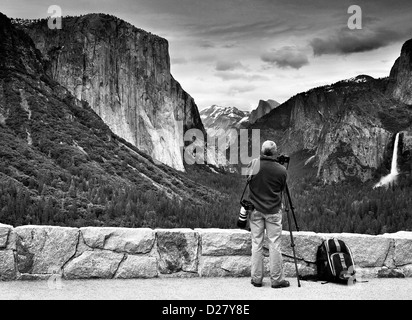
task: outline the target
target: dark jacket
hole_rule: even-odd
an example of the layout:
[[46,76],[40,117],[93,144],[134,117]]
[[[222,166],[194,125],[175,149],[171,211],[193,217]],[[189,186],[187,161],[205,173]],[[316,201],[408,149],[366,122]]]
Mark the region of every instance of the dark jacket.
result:
[[273,214],[278,212],[282,205],[282,192],[286,186],[287,174],[286,168],[277,162],[274,161],[274,157],[262,156],[259,158],[253,160],[250,164],[251,172],[249,187],[249,199],[253,204],[256,210],[266,214]]

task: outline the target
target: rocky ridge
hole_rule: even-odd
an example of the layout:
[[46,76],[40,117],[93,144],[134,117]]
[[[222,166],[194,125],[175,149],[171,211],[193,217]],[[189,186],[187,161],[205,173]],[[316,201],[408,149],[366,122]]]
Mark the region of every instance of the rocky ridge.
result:
[[373,178],[375,172],[391,154],[394,138],[397,132],[411,127],[412,110],[404,103],[387,94],[387,90],[390,82],[388,78],[376,79],[366,75],[359,76],[329,85],[316,88],[296,95],[248,127],[252,129],[261,129],[262,139],[272,139],[278,142],[281,152],[291,155],[304,151],[308,154],[308,158],[317,169],[317,176],[325,182],[338,182],[353,178],[364,182]]
[[[208,135],[217,136],[225,134],[231,129],[238,129],[244,126],[248,121],[250,113],[246,111],[242,111],[234,107],[224,107],[213,105],[211,107],[201,110],[200,115]],[[232,142],[234,137],[231,137],[230,140]]]
[[[225,145],[227,151],[236,141],[240,141],[240,129],[245,129],[251,124],[250,120],[252,117],[255,121],[267,113],[278,105],[276,101],[272,100],[265,101],[261,100],[257,109],[256,109],[251,112],[239,110],[235,107],[225,107],[214,105],[204,109],[200,112],[201,118],[206,129],[208,136],[213,138],[216,140],[225,138]],[[241,165],[230,165],[228,161],[224,161],[225,157],[221,151],[217,157],[215,156],[208,158],[208,163],[215,164],[216,161],[213,159],[217,158],[223,166],[222,167],[227,170],[237,171],[241,170]],[[210,147],[207,152],[210,153]]]
[[274,109],[280,105],[277,101],[273,100],[269,100],[265,101],[264,100],[260,100],[257,108],[251,112],[250,116],[249,117],[249,121],[252,125],[254,123],[260,118],[267,114]]
[[401,50],[401,55],[396,61],[392,69],[391,70],[389,79],[390,83],[388,87],[388,94],[392,95],[395,99],[400,101],[406,104],[412,105],[412,39],[404,43]]

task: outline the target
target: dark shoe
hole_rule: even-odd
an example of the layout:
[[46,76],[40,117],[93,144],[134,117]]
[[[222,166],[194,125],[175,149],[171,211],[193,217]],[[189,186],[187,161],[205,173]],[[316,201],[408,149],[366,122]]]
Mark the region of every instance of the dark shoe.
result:
[[272,288],[282,288],[289,287],[290,285],[290,283],[286,280],[281,280],[283,281],[278,281],[273,283],[272,286]]
[[262,287],[262,283],[257,283],[253,281],[253,278],[251,281],[251,284],[255,286],[256,287]]

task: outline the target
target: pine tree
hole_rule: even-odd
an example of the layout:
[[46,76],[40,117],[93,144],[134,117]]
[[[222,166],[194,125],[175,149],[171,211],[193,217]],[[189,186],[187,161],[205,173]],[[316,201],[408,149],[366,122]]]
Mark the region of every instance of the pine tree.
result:
[[76,198],[77,194],[74,178],[73,179],[72,177],[71,182],[68,192],[68,195],[72,198]]

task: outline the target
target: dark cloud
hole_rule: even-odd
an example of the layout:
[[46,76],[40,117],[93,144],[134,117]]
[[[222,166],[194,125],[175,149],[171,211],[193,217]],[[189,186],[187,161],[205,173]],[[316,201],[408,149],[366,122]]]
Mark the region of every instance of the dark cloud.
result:
[[208,41],[203,41],[199,43],[199,47],[200,47],[205,49],[214,48],[217,46],[213,43]]
[[235,48],[239,46],[238,45],[237,43],[230,43],[222,45],[222,48],[229,49]]
[[363,29],[359,30],[341,29],[336,34],[323,39],[321,38],[315,38],[309,42],[312,47],[315,55],[316,56],[327,54],[332,54],[345,55],[375,50],[389,45],[405,38],[405,32],[397,32],[381,28],[374,31],[370,31]]
[[290,68],[299,69],[304,66],[309,64],[308,58],[304,52],[297,48],[292,46],[285,46],[277,50],[273,50],[265,53],[261,55],[261,60],[265,62],[270,66],[276,66],[280,68]]
[[242,65],[242,63],[238,61],[217,61],[215,68],[218,71],[232,71],[238,69],[246,69],[246,67]]

